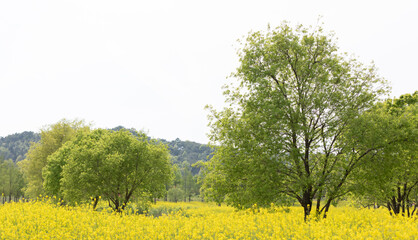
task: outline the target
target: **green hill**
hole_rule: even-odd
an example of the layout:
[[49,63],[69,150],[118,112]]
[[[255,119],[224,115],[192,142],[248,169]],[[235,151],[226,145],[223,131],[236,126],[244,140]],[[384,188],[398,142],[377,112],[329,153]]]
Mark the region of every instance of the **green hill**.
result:
[[12,134],[5,137],[0,137],[0,156],[2,156],[6,159],[11,159],[15,162],[17,162],[24,159],[27,152],[28,152],[31,142],[36,142],[40,140],[40,134],[29,131],[24,131],[26,132]]
[[[172,158],[172,163],[178,165],[188,163],[190,166],[200,160],[207,161],[210,157],[213,150],[207,145],[189,141],[183,141],[177,138],[175,141],[168,141],[164,139],[159,140],[168,145]],[[27,152],[28,152],[31,142],[36,142],[40,140],[40,134],[28,131],[24,131],[26,132],[12,134],[5,137],[0,137],[0,156],[2,156],[6,159],[11,159],[15,162],[17,162],[24,159]],[[111,129],[115,131],[126,128],[120,126]],[[198,169],[196,168],[192,168],[193,174],[198,174]],[[136,133],[136,129],[127,129],[134,134]]]

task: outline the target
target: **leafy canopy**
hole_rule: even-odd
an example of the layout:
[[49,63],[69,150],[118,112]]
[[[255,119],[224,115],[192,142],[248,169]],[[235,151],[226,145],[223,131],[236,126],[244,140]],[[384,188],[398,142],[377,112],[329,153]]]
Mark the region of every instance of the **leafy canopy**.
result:
[[384,146],[375,152],[375,157],[365,163],[356,171],[354,177],[355,187],[353,191],[363,204],[367,205],[376,204],[387,207],[391,211],[396,214],[400,213],[411,216],[409,208],[411,206],[417,207],[411,203],[418,201],[418,99],[418,92],[411,94],[406,94],[394,99],[390,99],[384,102],[378,104],[372,109],[359,117],[350,129],[348,136],[358,147],[365,148],[370,148],[377,145]]
[[[370,149],[353,153],[349,146],[340,141],[349,123],[363,112],[370,108],[386,90],[385,82],[377,75],[374,65],[366,66],[353,59],[339,53],[332,35],[325,35],[321,27],[312,29],[298,26],[294,29],[284,22],[279,28],[265,32],[253,32],[243,41],[239,56],[240,65],[232,76],[233,81],[225,87],[225,95],[229,106],[221,111],[211,110],[210,122],[211,130],[210,138],[216,144],[220,145],[209,165],[211,171],[204,184],[205,191],[209,197],[217,200],[225,198],[228,203],[238,207],[249,207],[256,203],[260,205],[268,205],[272,202],[280,203],[287,202],[291,199],[297,200],[304,208],[306,216],[310,214],[314,197],[318,198],[317,213],[327,213],[331,202],[344,195],[347,177],[362,158],[369,153]],[[325,199],[325,205],[321,207],[321,199]]]
[[70,203],[89,201],[92,197],[97,205],[99,197],[109,201],[109,205],[115,210],[122,210],[132,197],[147,196],[160,196],[165,190],[165,184],[170,181],[171,173],[171,167],[167,146],[150,139],[144,134],[140,133],[136,136],[125,130],[115,131],[98,129],[96,130],[79,132],[73,141],[69,142],[48,158],[48,163],[42,172],[45,179],[44,186],[46,191],[51,194],[61,196]]
[[25,191],[25,196],[31,198],[35,198],[44,193],[43,184],[44,179],[42,175],[42,169],[47,165],[47,158],[62,146],[66,142],[72,139],[78,131],[90,128],[82,121],[76,121],[78,120],[71,121],[64,119],[56,123],[46,127],[41,130],[41,138],[39,142],[32,143],[27,154],[25,159],[20,164],[22,168],[27,184]]

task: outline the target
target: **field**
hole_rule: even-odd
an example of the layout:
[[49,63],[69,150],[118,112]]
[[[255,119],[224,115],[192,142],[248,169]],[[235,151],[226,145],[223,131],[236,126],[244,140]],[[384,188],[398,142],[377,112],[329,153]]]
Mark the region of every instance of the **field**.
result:
[[269,209],[238,211],[226,206],[219,207],[213,204],[196,202],[188,203],[168,203],[162,202],[152,206],[149,211],[154,213],[172,211],[168,214],[164,214],[158,217],[130,214],[116,214],[104,212],[94,212],[89,208],[81,206],[75,207],[59,207],[54,204],[38,201],[39,202],[15,203],[8,203],[0,206],[0,239],[417,239],[418,233],[418,220],[399,217],[392,217],[383,209],[359,209],[348,207],[339,207],[331,209],[329,217],[319,222],[312,220],[307,223],[303,223],[303,213],[301,208],[297,207],[284,208],[276,207]]

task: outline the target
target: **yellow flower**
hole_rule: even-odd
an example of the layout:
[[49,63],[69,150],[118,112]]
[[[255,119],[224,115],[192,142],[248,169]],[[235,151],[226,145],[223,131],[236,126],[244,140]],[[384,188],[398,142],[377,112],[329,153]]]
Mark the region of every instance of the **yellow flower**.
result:
[[[305,223],[303,219],[303,209],[299,207],[290,207],[285,211],[281,208],[272,205],[275,210],[261,208],[260,211],[237,211],[231,207],[223,206],[219,207],[215,204],[198,202],[184,203],[176,203],[160,202],[148,211],[148,215],[124,214],[112,214],[105,211],[94,211],[87,205],[80,205],[76,207],[60,206],[45,202],[32,201],[0,205],[0,239],[414,239],[418,234],[418,223],[416,218],[391,217],[385,209],[359,209],[348,207],[340,207],[332,208],[327,219]],[[158,209],[171,210],[159,217],[150,216]]]

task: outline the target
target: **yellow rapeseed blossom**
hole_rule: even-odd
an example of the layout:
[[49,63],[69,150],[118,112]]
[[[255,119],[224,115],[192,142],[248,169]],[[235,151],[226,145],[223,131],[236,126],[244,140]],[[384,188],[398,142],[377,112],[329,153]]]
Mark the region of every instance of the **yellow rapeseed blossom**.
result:
[[303,210],[299,207],[282,208],[273,206],[269,209],[252,209],[245,211],[238,211],[226,206],[219,207],[214,204],[196,202],[188,203],[159,203],[152,208],[172,208],[177,210],[157,217],[143,215],[108,213],[107,211],[97,212],[86,206],[71,207],[58,205],[41,201],[9,203],[0,206],[0,239],[164,239],[351,239],[417,239],[418,233],[418,218],[391,217],[384,209],[359,209],[348,207],[339,207],[331,209],[328,218],[320,221],[310,220],[306,224],[303,220]]

